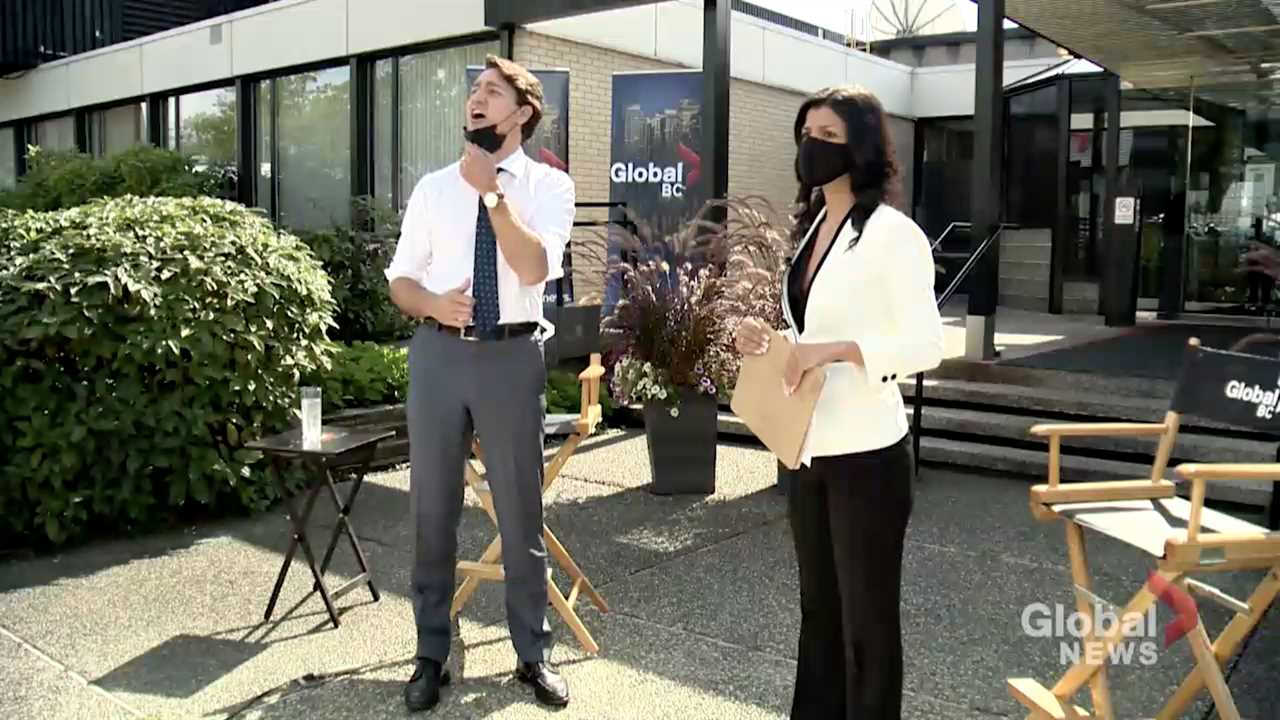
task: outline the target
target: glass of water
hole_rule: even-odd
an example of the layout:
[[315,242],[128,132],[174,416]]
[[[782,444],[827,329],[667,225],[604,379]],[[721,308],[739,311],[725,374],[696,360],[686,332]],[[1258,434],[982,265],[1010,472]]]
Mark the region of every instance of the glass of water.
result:
[[319,447],[321,443],[321,428],[322,406],[321,389],[317,387],[302,387],[301,392],[302,439],[303,447],[310,449]]

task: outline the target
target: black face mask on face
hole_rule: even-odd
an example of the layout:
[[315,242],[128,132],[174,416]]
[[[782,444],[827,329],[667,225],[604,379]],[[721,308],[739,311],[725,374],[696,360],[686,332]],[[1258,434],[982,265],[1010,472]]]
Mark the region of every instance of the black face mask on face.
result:
[[823,186],[835,180],[848,172],[851,164],[847,146],[842,143],[834,143],[812,137],[805,137],[801,144],[798,157],[798,167],[801,179],[804,184],[811,187]]
[[504,144],[507,135],[498,133],[497,127],[515,114],[517,109],[501,120],[488,126],[468,131],[464,126],[464,136],[467,141],[490,153],[497,152]]

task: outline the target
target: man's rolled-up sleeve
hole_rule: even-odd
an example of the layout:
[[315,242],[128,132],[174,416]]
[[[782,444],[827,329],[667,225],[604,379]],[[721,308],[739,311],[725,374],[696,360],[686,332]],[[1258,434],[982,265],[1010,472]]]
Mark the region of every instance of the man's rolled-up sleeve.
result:
[[431,241],[425,192],[422,187],[417,187],[412,193],[401,224],[401,229],[395,252],[391,262],[384,272],[388,282],[401,278],[408,278],[426,288],[427,271],[431,261]]
[[564,256],[570,239],[575,214],[576,190],[574,182],[567,174],[553,173],[536,199],[536,208],[532,216],[529,229],[540,239],[547,257],[548,271],[547,282],[564,277]]

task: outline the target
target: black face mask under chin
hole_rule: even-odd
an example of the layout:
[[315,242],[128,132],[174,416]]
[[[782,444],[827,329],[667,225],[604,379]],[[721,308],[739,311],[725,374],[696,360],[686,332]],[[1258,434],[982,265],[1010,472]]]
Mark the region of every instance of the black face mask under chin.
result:
[[503,145],[507,135],[497,133],[497,127],[515,114],[515,110],[505,118],[488,126],[468,131],[464,126],[464,136],[467,141],[490,153],[496,153]]
[[819,187],[830,183],[848,172],[851,164],[847,146],[840,143],[834,143],[812,137],[806,137],[802,142],[797,159],[800,178],[805,185],[812,187]]

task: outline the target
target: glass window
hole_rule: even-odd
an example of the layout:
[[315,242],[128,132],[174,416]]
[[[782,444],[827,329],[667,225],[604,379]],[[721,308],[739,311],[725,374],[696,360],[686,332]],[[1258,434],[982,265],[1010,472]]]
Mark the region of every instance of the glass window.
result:
[[170,147],[184,154],[195,158],[198,164],[225,168],[234,167],[236,163],[236,97],[234,88],[227,87],[182,95],[171,100],[171,124],[168,132],[173,141]]
[[463,149],[462,129],[468,92],[465,69],[469,66],[482,65],[486,56],[500,51],[499,44],[497,41],[435,51],[400,58],[400,172],[401,196],[398,200],[402,208],[406,205],[410,193],[420,177],[457,161]]
[[76,150],[78,146],[76,139],[76,129],[74,117],[70,115],[65,115],[36,122],[33,126],[33,144],[43,149],[57,151]]
[[373,192],[376,199],[387,207],[395,207],[393,175],[395,171],[395,161],[393,153],[393,126],[392,117],[396,59],[385,59],[376,62],[373,94],[374,114],[373,143]]
[[278,219],[283,226],[295,229],[318,229],[349,223],[351,192],[350,167],[350,73],[348,65],[316,72],[278,78],[273,81],[277,98],[276,138],[278,167],[274,171],[278,201]]
[[0,190],[13,188],[16,183],[17,175],[17,166],[15,154],[15,131],[13,127],[2,127],[0,131]]
[[94,112],[88,114],[89,144],[90,151],[97,157],[108,157],[147,141],[146,103],[136,103]]
[[[966,222],[971,214],[970,188],[972,184],[972,164],[974,156],[974,133],[972,119],[923,119],[918,121],[919,147],[915,149],[920,159],[919,177],[915,179],[914,188],[916,199],[915,218],[931,239],[938,239],[953,222]],[[970,241],[967,231],[954,230],[946,237],[940,250],[944,252],[963,252],[968,250]]]
[[275,203],[273,180],[274,170],[274,157],[273,153],[274,127],[272,107],[273,89],[274,85],[273,81],[264,81],[257,86],[257,97],[256,102],[257,112],[255,137],[257,146],[255,152],[258,171],[255,178],[257,205],[267,210],[269,216],[274,217]]
[[1106,130],[1106,79],[1074,79],[1070,81],[1071,125],[1068,156],[1068,187],[1067,210],[1071,233],[1065,254],[1064,277],[1070,280],[1099,280],[1101,276],[1103,229],[1103,207],[1106,191],[1106,173],[1104,157]]
[[1007,131],[1008,148],[1016,148],[1017,152],[1007,153],[1006,200],[1006,220],[1027,228],[1052,228],[1056,225],[1057,203],[1052,201],[1057,192],[1058,119],[1057,96],[1058,88],[1054,85],[1048,85],[1039,89],[1014,95],[1008,98]]

